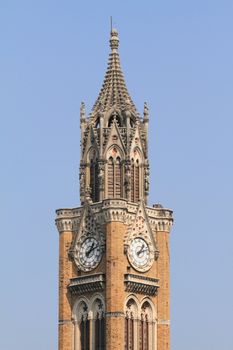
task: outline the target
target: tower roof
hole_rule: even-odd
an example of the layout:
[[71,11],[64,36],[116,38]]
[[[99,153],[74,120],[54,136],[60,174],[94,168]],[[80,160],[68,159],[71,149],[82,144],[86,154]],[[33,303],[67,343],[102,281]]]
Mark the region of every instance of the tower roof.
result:
[[92,116],[100,112],[105,112],[109,110],[113,107],[122,110],[126,109],[137,115],[138,113],[134,104],[127,89],[123,73],[121,69],[120,63],[120,59],[118,51],[119,43],[118,33],[116,29],[112,29],[110,39],[110,45],[111,51],[109,55],[108,65],[103,84],[101,90],[92,110]]

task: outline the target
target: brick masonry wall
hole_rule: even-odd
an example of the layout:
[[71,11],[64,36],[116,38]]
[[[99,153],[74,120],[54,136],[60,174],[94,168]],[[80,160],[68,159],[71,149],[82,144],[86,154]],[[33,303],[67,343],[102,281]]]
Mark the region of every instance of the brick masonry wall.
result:
[[60,234],[59,247],[59,343],[59,350],[72,350],[72,337],[73,325],[71,321],[71,302],[70,297],[68,293],[67,288],[69,281],[72,276],[72,263],[68,257],[68,252],[72,239],[72,233],[68,231],[69,232],[63,232]]

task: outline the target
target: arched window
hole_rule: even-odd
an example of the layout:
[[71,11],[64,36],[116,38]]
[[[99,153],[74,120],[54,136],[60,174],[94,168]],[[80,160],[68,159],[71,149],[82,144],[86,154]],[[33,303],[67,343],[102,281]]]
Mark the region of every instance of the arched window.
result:
[[92,302],[85,298],[85,300],[78,301],[74,308],[74,314],[73,316],[75,320],[74,329],[74,341],[72,349],[77,350],[106,350],[105,341],[105,311],[104,302],[100,296],[94,297],[94,301]]
[[107,175],[108,187],[108,197],[111,198],[121,198],[122,196],[122,165],[120,157],[113,159],[113,157],[110,157],[108,161],[108,171]]
[[137,339],[137,307],[135,302],[132,298],[127,302],[126,306],[125,319],[125,350],[134,350],[136,349]]
[[125,341],[124,350],[157,350],[154,318],[152,304],[149,300],[145,300],[140,306],[135,297],[130,297],[126,304],[125,311]]
[[104,307],[103,303],[98,297],[93,304],[93,315],[94,335],[94,346],[93,350],[105,350],[105,326]]
[[116,121],[116,125],[117,123],[118,127],[122,127],[122,121],[120,117],[117,113],[113,113],[109,119],[108,122],[108,127],[111,127],[114,121],[115,123]]
[[79,340],[79,344],[75,345],[77,349],[84,350],[90,350],[90,321],[88,317],[88,307],[85,301],[81,301],[76,312],[77,312],[77,317],[76,315],[77,320],[77,324],[78,332],[75,333],[81,334],[80,335]]
[[139,350],[150,350],[152,342],[153,342],[153,323],[152,310],[151,306],[147,300],[146,302],[144,302],[141,308],[140,323],[140,329],[139,334],[140,332],[139,343]]
[[139,159],[138,159],[135,161],[132,157],[131,162],[131,201],[134,202],[138,202],[140,198],[140,168]]

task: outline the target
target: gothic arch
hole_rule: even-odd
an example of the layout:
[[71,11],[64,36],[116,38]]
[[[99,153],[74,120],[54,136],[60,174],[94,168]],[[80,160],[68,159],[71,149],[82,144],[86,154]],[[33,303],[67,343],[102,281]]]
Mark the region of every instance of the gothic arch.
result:
[[157,318],[157,314],[156,309],[154,304],[149,297],[145,297],[141,300],[140,305],[141,309],[145,303],[149,303],[148,304],[151,309],[152,315],[152,319],[150,320],[155,322]]
[[74,331],[74,350],[89,350],[90,348],[90,317],[89,302],[87,298],[83,297],[81,299],[76,302],[73,308]]
[[72,317],[74,325],[74,335],[73,350],[87,350],[91,349],[100,350],[105,350],[105,305],[103,295],[96,293],[90,300],[84,297],[76,301],[73,307]]
[[122,124],[123,122],[121,114],[121,111],[120,110],[115,108],[116,107],[112,107],[105,115],[105,119],[104,117],[105,123],[105,127],[109,127],[109,122],[112,116],[117,115],[120,120],[121,127],[122,126],[123,126]]
[[103,312],[105,312],[105,304],[103,296],[99,293],[95,293],[97,294],[94,294],[90,300],[89,305],[90,305],[90,309],[93,310],[93,317],[95,317],[95,312],[96,302],[97,300],[101,302],[102,304]]
[[138,316],[140,304],[137,298],[133,295],[129,295],[127,299],[126,300],[124,308],[125,320],[125,350],[137,349],[138,339],[138,320],[139,314]]
[[85,297],[84,296],[80,299],[79,300],[78,298],[74,304],[72,312],[72,319],[76,322],[78,322],[80,319],[80,308],[85,304],[89,309],[89,300]]
[[139,327],[139,350],[145,350],[156,349],[157,343],[156,338],[157,330],[156,317],[154,304],[152,302],[149,297],[146,297],[141,300],[140,306]]
[[147,297],[143,298],[140,302],[135,295],[132,294],[127,297],[124,307],[125,321],[125,350],[152,350],[150,349],[156,350],[157,348],[156,334],[157,330],[156,325],[156,318],[155,307],[152,301]]

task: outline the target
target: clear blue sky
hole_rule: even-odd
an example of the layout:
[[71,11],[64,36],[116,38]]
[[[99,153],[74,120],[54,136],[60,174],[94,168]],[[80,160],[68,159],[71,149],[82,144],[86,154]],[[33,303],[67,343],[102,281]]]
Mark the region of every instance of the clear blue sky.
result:
[[55,208],[79,206],[78,172],[80,135],[79,130],[79,104],[84,99],[89,112],[100,89],[107,65],[110,14],[119,31],[121,63],[129,90],[138,110],[142,112],[144,100],[148,101],[150,108],[150,148],[151,182],[150,203],[160,203],[174,210],[175,224],[171,234],[171,304],[172,350],[233,350],[233,272],[233,166],[232,161],[233,139],[233,2],[229,0],[163,1],[61,1],[57,0],[23,1],[1,0],[0,5],[0,64],[1,170],[0,174],[1,200],[1,247],[0,350],[49,350],[57,348],[58,234],[54,224]]

